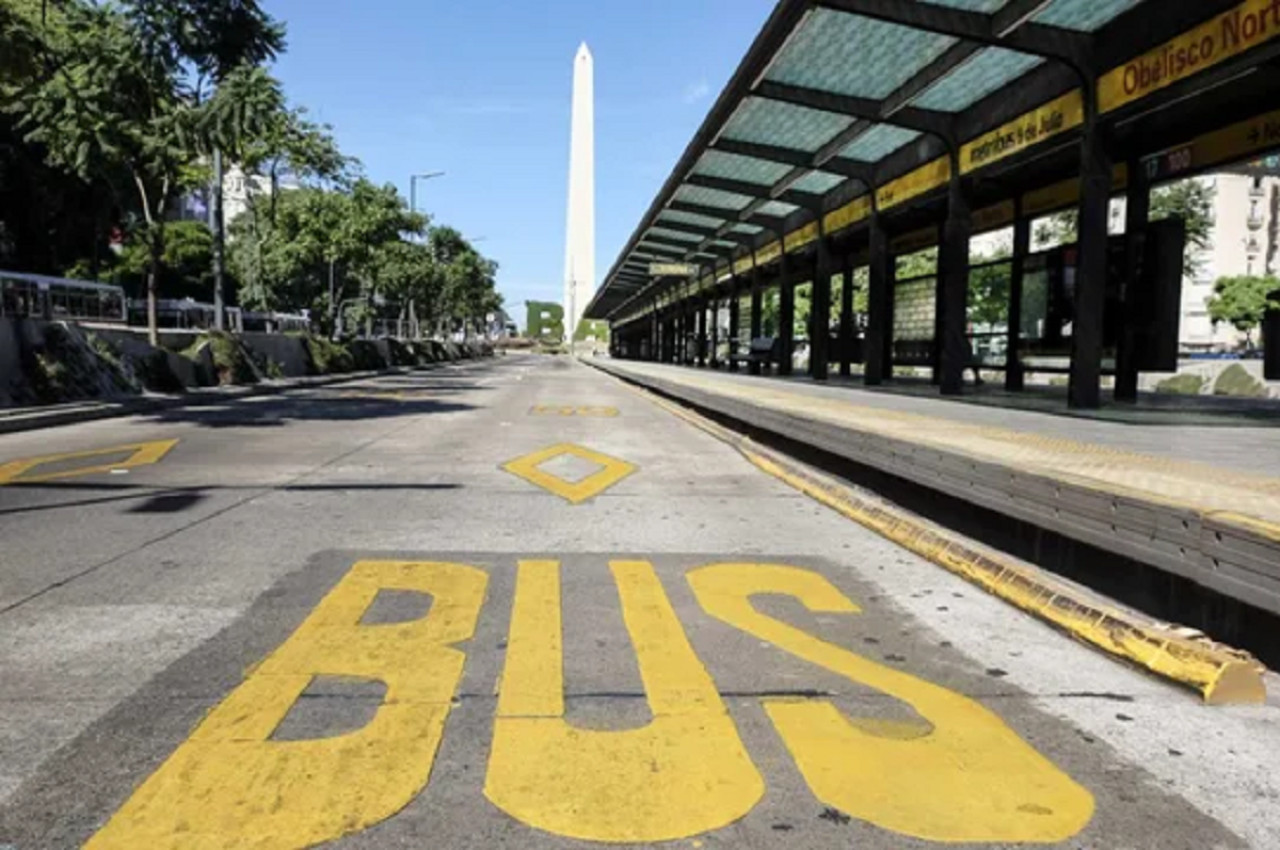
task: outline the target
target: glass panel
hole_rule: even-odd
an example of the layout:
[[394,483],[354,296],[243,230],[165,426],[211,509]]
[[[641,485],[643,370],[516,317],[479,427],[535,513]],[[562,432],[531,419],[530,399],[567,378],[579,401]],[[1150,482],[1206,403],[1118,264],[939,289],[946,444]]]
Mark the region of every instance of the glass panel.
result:
[[773,185],[792,170],[792,166],[784,164],[713,150],[704,153],[693,170],[695,174],[741,181],[767,186]]
[[747,97],[726,124],[722,135],[726,139],[791,148],[813,153],[853,123],[852,118],[796,105],[751,97]]
[[731,232],[753,235],[759,234],[765,228],[748,223],[737,223],[731,228]]
[[971,364],[1004,367],[1006,360],[1010,288],[1012,269],[1010,262],[995,263],[971,268],[967,314]]
[[793,184],[792,188],[798,191],[822,195],[844,182],[845,178],[842,176],[818,171],[810,173]]
[[778,55],[767,76],[769,80],[856,96],[883,99],[957,42],[955,38],[823,8],[817,8],[796,30]]
[[704,237],[698,234],[694,234],[687,231],[674,230],[660,227],[651,227],[648,232],[653,235],[684,242],[695,243],[701,242]]
[[1086,31],[1094,31],[1102,27],[1119,15],[1136,5],[1141,0],[1054,0],[1032,20],[1041,24]]
[[768,201],[759,208],[758,212],[764,215],[779,217],[786,217],[800,208],[798,206],[784,202],[778,201]]
[[908,365],[931,366],[932,362],[936,309],[935,305],[936,279],[931,276],[900,283],[895,287],[893,319],[893,362]]
[[1009,0],[921,0],[930,4],[986,13],[992,13],[998,11],[1006,5]]
[[718,228],[724,224],[726,220],[683,211],[667,209],[658,214],[659,220],[712,228]]
[[886,124],[877,124],[841,151],[841,156],[865,162],[877,162],[920,136],[918,132]]
[[755,200],[750,196],[716,189],[683,185],[676,190],[675,199],[702,206],[725,208],[734,211],[740,211]]
[[978,52],[913,101],[914,105],[928,109],[950,112],[957,112],[963,110],[1044,62],[1039,57],[1003,48],[988,48]]

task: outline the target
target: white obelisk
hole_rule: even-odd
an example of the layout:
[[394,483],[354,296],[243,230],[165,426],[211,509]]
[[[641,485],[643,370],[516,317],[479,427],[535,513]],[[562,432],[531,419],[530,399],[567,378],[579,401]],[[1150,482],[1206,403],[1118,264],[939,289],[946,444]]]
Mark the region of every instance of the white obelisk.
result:
[[595,281],[594,120],[594,75],[593,56],[584,42],[578,50],[574,61],[568,199],[564,296],[565,329],[566,339],[571,340],[584,312],[594,293]]

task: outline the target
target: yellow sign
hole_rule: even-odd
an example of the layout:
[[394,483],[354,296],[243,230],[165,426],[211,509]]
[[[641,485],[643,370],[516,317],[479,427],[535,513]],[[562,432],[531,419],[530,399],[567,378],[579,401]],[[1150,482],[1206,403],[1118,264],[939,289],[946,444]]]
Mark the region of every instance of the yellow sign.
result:
[[530,409],[530,415],[540,416],[587,417],[613,418],[619,416],[619,411],[616,407],[598,406],[537,405]]
[[980,233],[1002,228],[1012,224],[1015,218],[1015,204],[1011,199],[973,212],[972,217],[973,233]]
[[1248,157],[1280,146],[1280,111],[1273,111],[1199,137],[1188,146],[1177,148],[1157,158],[1157,165],[1165,165],[1161,172],[1170,174],[1207,167]]
[[901,235],[890,241],[890,252],[897,254],[911,253],[935,245],[939,243],[939,228],[935,226],[924,228]]
[[[489,581],[484,571],[460,564],[368,561],[357,563],[284,644],[249,673],[248,677],[197,726],[185,742],[139,787],[107,824],[85,844],[86,850],[167,850],[245,847],[274,850],[310,847],[361,831],[396,814],[426,786],[464,666],[465,654],[452,645],[472,638]],[[272,735],[316,675],[355,677],[385,683],[387,695],[371,721],[361,729],[334,737],[306,740],[272,740]],[[430,594],[431,607],[424,619],[404,623],[361,625],[362,616],[382,589]]]
[[825,233],[834,233],[839,230],[859,222],[869,217],[872,211],[870,195],[864,195],[827,214],[824,218],[823,227]]
[[1098,81],[1099,109],[1104,113],[1120,108],[1268,42],[1280,35],[1280,0],[1247,0],[1234,8],[1109,72]]
[[819,240],[819,225],[816,221],[808,224],[786,235],[784,239],[786,251],[790,253]]
[[736,260],[733,265],[733,271],[735,275],[742,275],[754,268],[753,257],[749,254]]
[[[106,472],[116,469],[127,469],[157,463],[179,442],[175,439],[122,445],[85,451],[56,454],[14,460],[0,465],[0,485],[13,484],[35,483]],[[38,468],[75,461],[87,461],[84,465],[77,464],[70,467],[63,467],[41,473]],[[96,458],[111,458],[129,452],[129,457],[113,462],[92,462]]]
[[[628,462],[573,444],[558,444],[509,462],[503,465],[504,470],[560,497],[573,504],[578,504],[600,494],[634,472],[637,468]],[[570,481],[540,468],[545,464],[560,457],[575,457],[598,466],[599,470],[577,481]]]
[[758,611],[751,602],[754,595],[789,596],[812,613],[857,613],[861,610],[822,575],[793,567],[767,564],[715,564],[695,569],[686,576],[702,608],[715,618],[800,659],[899,701],[914,710],[915,717],[899,721],[845,716],[830,700],[765,698],[763,707],[815,797],[825,804],[886,830],[927,841],[953,843],[1058,843],[1079,833],[1091,820],[1095,804],[1092,795],[1024,741],[996,715],[972,699],[862,657]]
[[614,843],[653,843],[684,838],[723,827],[751,812],[766,789],[710,676],[692,648],[651,564],[643,561],[614,561],[610,563],[652,718],[644,728],[604,731],[576,726],[565,720],[560,572],[557,561],[528,561],[520,563],[484,795],[511,817],[540,830],[580,840]]
[[760,266],[765,265],[780,257],[782,252],[781,244],[776,240],[755,251],[755,265]]
[[934,160],[882,186],[877,192],[877,202],[879,210],[885,210],[938,188],[947,184],[951,177],[950,159],[944,156]]
[[[1023,216],[1037,216],[1065,208],[1079,202],[1080,182],[1078,178],[1073,178],[1026,193],[1022,198]],[[1112,176],[1112,191],[1117,192],[1125,188],[1128,182],[1128,171],[1127,164],[1114,165]]]
[[1082,92],[1075,90],[1019,117],[963,145],[960,151],[960,170],[965,174],[999,161],[1083,124],[1084,118],[1084,105]]

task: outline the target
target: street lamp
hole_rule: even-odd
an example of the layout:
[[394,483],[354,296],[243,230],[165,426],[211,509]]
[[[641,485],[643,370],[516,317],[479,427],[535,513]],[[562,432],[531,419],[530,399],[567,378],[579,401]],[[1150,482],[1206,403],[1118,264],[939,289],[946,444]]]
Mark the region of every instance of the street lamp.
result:
[[410,204],[412,213],[417,213],[416,198],[416,187],[417,181],[421,180],[425,181],[430,179],[440,177],[445,175],[445,171],[411,174],[410,187]]

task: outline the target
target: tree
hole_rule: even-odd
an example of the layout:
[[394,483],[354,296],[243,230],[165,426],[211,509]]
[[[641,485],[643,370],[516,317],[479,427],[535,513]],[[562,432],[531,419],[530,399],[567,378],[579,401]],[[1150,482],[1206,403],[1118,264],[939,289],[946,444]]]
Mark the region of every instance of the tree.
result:
[[148,327],[151,341],[157,344],[156,299],[164,248],[164,218],[173,197],[193,180],[192,160],[195,114],[173,71],[149,46],[143,32],[111,7],[75,3],[63,9],[67,25],[62,33],[60,64],[55,72],[22,92],[15,101],[26,142],[42,145],[48,162],[86,179],[102,178],[117,197],[131,194],[143,221],[133,229],[147,247],[150,261],[147,279]]
[[223,263],[225,228],[222,213],[223,153],[236,156],[254,135],[263,129],[269,117],[283,110],[283,98],[276,83],[259,66],[275,57],[285,47],[284,28],[263,11],[256,0],[121,0],[135,26],[144,36],[148,52],[176,77],[192,84],[196,106],[203,106],[206,83],[213,88],[201,125],[204,150],[212,159],[212,205],[214,238],[213,281],[217,328],[223,328]]
[[1263,320],[1268,310],[1280,310],[1280,279],[1273,277],[1238,276],[1218,278],[1214,288],[1215,294],[1208,299],[1207,306],[1210,317],[1215,326],[1223,322],[1229,323],[1246,336],[1246,345],[1253,347],[1252,332]]
[[[1204,268],[1203,252],[1212,247],[1214,189],[1208,181],[1191,178],[1151,189],[1149,221],[1157,221],[1169,218],[1181,218],[1186,224],[1187,240],[1184,259],[1184,274],[1194,277]],[[1077,211],[1073,209],[1051,215],[1037,225],[1035,240],[1037,244],[1062,244],[1078,242]]]

